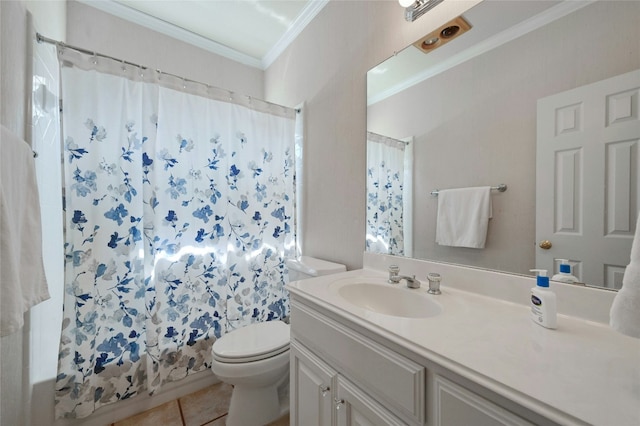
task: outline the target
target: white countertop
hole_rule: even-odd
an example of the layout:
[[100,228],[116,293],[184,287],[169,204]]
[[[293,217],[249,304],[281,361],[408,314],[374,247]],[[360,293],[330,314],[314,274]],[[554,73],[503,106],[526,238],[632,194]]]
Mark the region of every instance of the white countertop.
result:
[[[528,306],[468,292],[442,285],[442,294],[437,296],[427,295],[442,305],[443,313],[429,318],[404,318],[378,314],[359,308],[340,297],[331,285],[338,279],[350,278],[386,286],[386,274],[372,270],[365,269],[290,283],[289,289],[293,295],[307,299],[404,347],[420,356],[433,361],[552,420],[563,423],[572,417],[588,424],[608,426],[640,426],[640,340],[622,335],[602,324],[564,315],[558,315],[558,328],[554,330],[544,328],[532,322]],[[426,293],[426,282],[421,289],[404,291]]]

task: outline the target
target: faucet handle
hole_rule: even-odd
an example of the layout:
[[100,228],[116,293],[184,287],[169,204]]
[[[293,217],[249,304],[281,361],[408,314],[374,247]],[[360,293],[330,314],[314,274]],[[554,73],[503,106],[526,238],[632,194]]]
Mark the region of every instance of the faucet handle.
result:
[[427,292],[427,293],[436,295],[441,294],[440,288],[441,276],[440,274],[436,273],[430,273],[427,275],[427,279],[429,283],[429,288]]
[[388,279],[388,283],[395,284],[399,283],[397,279],[396,279],[399,275],[399,273],[400,269],[398,265],[390,265],[388,268],[389,277]]

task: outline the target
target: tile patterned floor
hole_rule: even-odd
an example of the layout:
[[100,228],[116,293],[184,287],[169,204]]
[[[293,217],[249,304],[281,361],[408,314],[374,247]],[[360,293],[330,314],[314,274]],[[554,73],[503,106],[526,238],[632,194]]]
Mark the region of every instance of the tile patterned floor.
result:
[[[225,426],[227,413],[232,390],[231,386],[224,383],[220,383],[164,404],[147,411],[115,423],[111,426]],[[289,426],[289,418],[288,414],[268,425],[269,426]]]

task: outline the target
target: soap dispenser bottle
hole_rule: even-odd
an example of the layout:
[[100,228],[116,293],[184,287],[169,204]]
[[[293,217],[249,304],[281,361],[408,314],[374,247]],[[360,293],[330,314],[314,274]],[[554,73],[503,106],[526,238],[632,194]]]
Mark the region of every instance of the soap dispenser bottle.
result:
[[537,272],[537,285],[531,289],[531,313],[533,321],[542,326],[551,329],[555,329],[557,325],[556,296],[549,288],[549,278],[546,270],[538,269],[532,269],[531,272]]
[[559,273],[554,275],[551,279],[554,281],[558,281],[566,283],[575,283],[579,281],[575,276],[571,274],[571,267],[569,263],[569,260],[565,259],[558,259],[560,262]]

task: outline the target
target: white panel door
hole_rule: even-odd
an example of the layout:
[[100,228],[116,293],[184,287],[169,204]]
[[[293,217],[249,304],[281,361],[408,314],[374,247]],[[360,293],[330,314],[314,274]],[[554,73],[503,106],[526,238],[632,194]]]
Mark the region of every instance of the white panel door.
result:
[[639,207],[640,175],[640,161],[638,153],[640,138],[640,69],[632,72],[540,99],[537,106],[536,238],[538,243],[548,239],[553,245],[547,250],[536,247],[536,268],[549,270],[550,275],[557,273],[560,259],[570,259],[573,273],[581,282],[611,288],[620,288],[625,267],[629,262],[630,251]]

